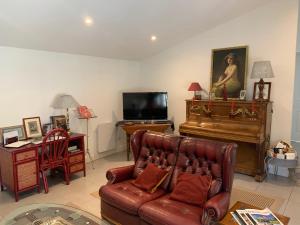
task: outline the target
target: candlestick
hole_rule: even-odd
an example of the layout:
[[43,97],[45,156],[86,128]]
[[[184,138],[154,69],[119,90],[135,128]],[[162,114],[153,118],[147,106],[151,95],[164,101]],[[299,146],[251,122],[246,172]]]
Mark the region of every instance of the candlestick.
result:
[[236,102],[232,101],[231,106],[231,111],[234,111],[235,109],[235,103]]
[[211,110],[212,103],[211,100],[209,100],[208,105],[208,110]]
[[252,101],[252,104],[251,109],[252,113],[256,112],[256,107],[255,103],[256,105],[255,101]]
[[227,91],[226,84],[224,84],[223,91],[223,101],[227,101]]

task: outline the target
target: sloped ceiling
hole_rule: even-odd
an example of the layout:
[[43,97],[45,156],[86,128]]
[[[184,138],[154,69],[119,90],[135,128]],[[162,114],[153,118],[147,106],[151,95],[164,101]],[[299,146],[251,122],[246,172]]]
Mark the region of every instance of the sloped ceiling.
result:
[[[254,9],[271,0],[0,0],[0,46],[7,46],[43,50],[103,57],[137,60],[151,56],[184,40]],[[93,26],[86,26],[83,19],[88,16],[93,19]],[[152,34],[157,36],[157,41],[153,42],[149,41]]]

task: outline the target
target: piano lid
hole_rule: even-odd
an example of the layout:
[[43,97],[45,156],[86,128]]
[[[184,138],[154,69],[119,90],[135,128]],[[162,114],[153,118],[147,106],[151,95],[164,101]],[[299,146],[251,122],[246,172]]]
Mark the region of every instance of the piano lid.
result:
[[185,133],[196,134],[205,137],[213,137],[222,139],[226,139],[236,141],[244,141],[254,143],[260,143],[261,141],[262,132],[260,132],[260,127],[257,123],[251,124],[251,125],[233,121],[220,121],[202,122],[188,121],[180,125],[180,132]]

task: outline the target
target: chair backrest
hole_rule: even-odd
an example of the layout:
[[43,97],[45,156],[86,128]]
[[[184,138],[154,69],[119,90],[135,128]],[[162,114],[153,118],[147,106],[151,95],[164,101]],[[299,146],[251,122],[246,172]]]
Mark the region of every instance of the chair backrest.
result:
[[167,134],[150,131],[146,132],[142,130],[137,130],[132,136],[131,143],[133,152],[136,157],[133,178],[136,178],[146,167],[150,163],[154,164],[160,168],[168,170],[169,174],[161,186],[162,188],[167,189],[169,183],[171,178],[176,161],[180,139],[180,136],[171,135]]
[[55,162],[67,158],[68,150],[69,136],[67,132],[63,129],[59,128],[60,129],[54,129],[48,132],[44,138],[43,139],[42,145],[41,164],[46,164]]
[[191,173],[197,175],[208,175],[212,177],[212,184],[211,189],[212,193],[208,196],[211,197],[219,192],[225,191],[227,192],[231,192],[232,185],[234,173],[235,157],[237,145],[233,143],[225,143],[213,140],[209,140],[197,138],[184,137],[181,142],[179,148],[178,158],[170,185],[170,191],[172,191],[177,182],[179,175],[183,173]]

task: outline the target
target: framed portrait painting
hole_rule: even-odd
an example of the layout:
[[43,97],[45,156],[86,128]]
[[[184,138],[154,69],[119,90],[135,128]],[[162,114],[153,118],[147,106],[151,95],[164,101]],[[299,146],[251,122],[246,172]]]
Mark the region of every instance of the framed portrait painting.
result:
[[29,118],[23,118],[23,124],[25,129],[25,133],[27,138],[35,138],[42,137],[42,133],[41,122],[40,117],[31,117]]
[[212,49],[211,64],[211,92],[215,93],[215,97],[218,99],[224,98],[222,97],[225,96],[231,99],[240,99],[240,90],[246,90],[246,83],[248,52],[248,46],[239,46],[235,47],[216,49]]

